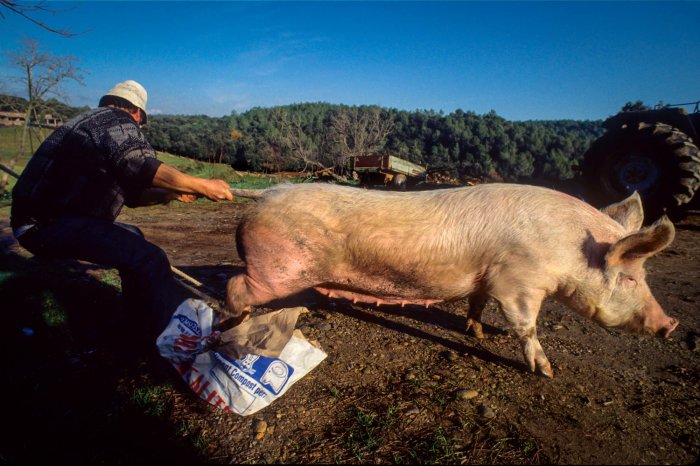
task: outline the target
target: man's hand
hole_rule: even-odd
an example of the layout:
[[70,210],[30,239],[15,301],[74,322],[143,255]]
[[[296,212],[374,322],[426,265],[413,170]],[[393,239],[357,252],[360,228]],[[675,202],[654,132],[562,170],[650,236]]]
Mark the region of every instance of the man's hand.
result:
[[185,202],[191,202],[190,197],[182,197],[189,195],[198,196],[203,196],[213,201],[233,200],[233,196],[228,183],[222,180],[210,180],[193,176],[183,173],[176,169],[162,163],[158,168],[152,182],[152,187],[167,189],[179,193],[176,199]]
[[127,206],[132,207],[149,206],[159,204],[166,204],[174,200],[185,202],[191,202],[197,199],[199,196],[192,194],[185,194],[176,192],[168,189],[158,188],[147,188],[142,191],[137,199],[133,199],[126,203]]
[[201,194],[213,201],[233,200],[233,196],[230,190],[230,187],[228,183],[222,180],[211,180],[201,179]]
[[190,203],[195,201],[201,196],[194,194],[180,193],[176,193],[175,200],[185,203]]

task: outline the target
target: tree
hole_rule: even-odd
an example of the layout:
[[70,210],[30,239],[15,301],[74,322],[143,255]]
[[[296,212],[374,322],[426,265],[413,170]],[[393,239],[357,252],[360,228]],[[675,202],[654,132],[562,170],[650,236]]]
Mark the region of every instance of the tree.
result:
[[[67,10],[58,10],[48,6],[48,2],[42,1],[31,3],[22,2],[22,3],[12,0],[0,0],[0,6],[17,14],[32,22],[42,28],[53,33],[66,37],[72,37],[78,35],[63,29],[56,29],[48,25],[44,22],[36,19],[35,14],[48,13],[52,15]],[[0,18],[5,18],[5,16],[2,9],[0,9]]]
[[628,101],[625,104],[621,109],[621,111],[625,112],[630,111],[641,111],[650,110],[650,107],[644,104],[641,100],[637,100],[637,101],[633,103]]
[[[37,140],[43,140],[41,124],[46,108],[46,100],[48,96],[61,96],[60,87],[65,80],[71,79],[83,85],[82,70],[77,65],[78,60],[71,56],[56,56],[49,52],[41,50],[38,42],[31,39],[22,40],[23,47],[20,51],[8,54],[10,62],[21,70],[22,76],[18,78],[25,88],[27,93],[27,104],[24,110],[25,116],[25,121],[18,151],[8,165],[11,169],[15,167],[21,155],[25,152],[27,140],[29,139],[30,149],[33,153],[32,139],[30,132],[40,132],[34,135]],[[8,182],[8,175],[4,173],[0,181],[0,192],[4,192]],[[33,121],[39,125],[32,125]]]
[[336,162],[336,167],[342,175],[349,158],[375,154],[385,146],[388,135],[393,131],[393,122],[383,116],[379,107],[360,108],[355,107],[341,109],[331,117],[330,124],[332,131],[332,138],[338,147],[338,158]]
[[282,149],[282,155],[294,162],[297,169],[301,169],[301,171],[327,171],[327,167],[319,160],[319,152],[318,147],[304,131],[301,123],[298,118],[291,117],[285,108],[275,111],[274,116],[279,132],[279,143]]

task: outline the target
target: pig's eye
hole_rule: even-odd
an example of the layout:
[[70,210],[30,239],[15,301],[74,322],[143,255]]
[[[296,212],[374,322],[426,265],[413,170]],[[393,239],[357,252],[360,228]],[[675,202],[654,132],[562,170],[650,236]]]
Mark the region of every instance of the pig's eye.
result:
[[629,276],[623,276],[623,286],[626,288],[632,288],[636,287],[637,283],[637,282],[633,277]]

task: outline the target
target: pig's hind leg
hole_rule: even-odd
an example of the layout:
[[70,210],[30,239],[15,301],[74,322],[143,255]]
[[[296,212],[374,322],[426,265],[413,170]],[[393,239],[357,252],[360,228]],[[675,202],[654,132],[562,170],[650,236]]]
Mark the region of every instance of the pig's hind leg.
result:
[[543,292],[533,290],[533,291],[503,298],[496,298],[499,302],[505,317],[520,340],[524,357],[532,372],[538,372],[547,377],[553,377],[553,371],[537,337],[536,321],[544,296]]

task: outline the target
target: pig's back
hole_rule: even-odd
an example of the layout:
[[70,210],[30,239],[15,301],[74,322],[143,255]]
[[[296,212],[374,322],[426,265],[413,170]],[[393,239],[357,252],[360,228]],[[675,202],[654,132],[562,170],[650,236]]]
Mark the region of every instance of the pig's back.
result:
[[369,228],[409,228],[418,230],[440,228],[460,228],[464,231],[489,232],[519,228],[546,228],[550,230],[585,228],[603,223],[606,228],[616,224],[596,209],[582,201],[564,193],[541,187],[501,183],[465,187],[413,192],[397,192],[370,190],[327,184],[282,185],[270,189],[254,209],[257,214],[267,214],[277,217],[309,215],[320,219],[325,223],[351,229],[353,225]]
[[480,286],[493,286],[495,277],[503,277],[506,269],[516,276],[525,276],[539,288],[553,290],[559,277],[576,273],[575,267],[585,263],[583,247],[588,236],[596,236],[601,229],[613,231],[616,225],[611,219],[587,204],[568,195],[544,188],[509,184],[491,184],[431,191],[397,193],[327,185],[314,184],[281,186],[271,189],[253,205],[239,230],[239,245],[257,247],[252,255],[246,255],[246,263],[252,257],[258,262],[274,257],[285,263],[298,263],[309,286],[321,283],[349,283],[373,296],[401,296],[413,299],[449,299],[465,295]]
[[276,224],[283,228],[292,228],[312,234],[315,229],[336,233],[335,239],[391,245],[393,249],[397,243],[409,248],[448,251],[453,249],[503,247],[504,243],[560,244],[564,242],[580,243],[583,237],[595,230],[605,230],[604,236],[620,236],[621,227],[604,214],[580,200],[566,194],[542,187],[501,183],[415,192],[394,192],[370,190],[327,184],[283,185],[270,189],[254,208],[252,215],[257,221]]

